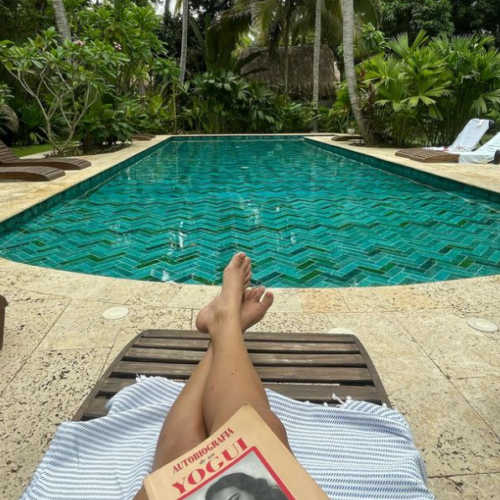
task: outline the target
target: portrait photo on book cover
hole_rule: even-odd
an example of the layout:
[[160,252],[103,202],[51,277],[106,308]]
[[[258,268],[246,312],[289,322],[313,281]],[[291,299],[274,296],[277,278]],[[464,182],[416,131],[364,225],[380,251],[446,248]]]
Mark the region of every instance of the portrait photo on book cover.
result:
[[184,499],[189,500],[288,500],[293,499],[285,493],[266,466],[255,452],[252,451],[222,473],[198,490]]

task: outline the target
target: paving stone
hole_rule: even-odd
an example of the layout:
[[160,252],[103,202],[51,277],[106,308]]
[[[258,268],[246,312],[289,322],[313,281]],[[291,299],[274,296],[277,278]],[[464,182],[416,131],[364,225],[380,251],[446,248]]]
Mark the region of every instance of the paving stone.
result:
[[377,365],[392,404],[407,418],[417,445],[421,449],[431,476],[497,472],[500,468],[500,439],[490,428],[461,394],[426,355],[422,355],[411,358],[392,357],[378,358]]
[[456,476],[448,478],[437,477],[429,479],[430,487],[437,499],[441,500],[498,500],[500,489],[500,474],[481,474],[477,475]]
[[305,314],[283,313],[275,313],[269,312],[262,321],[248,331],[287,333],[316,333],[327,332],[332,326],[327,314]]
[[430,309],[438,307],[438,304],[433,300],[422,290],[418,287],[410,286],[398,286],[394,287],[364,288],[358,288],[338,289],[341,295],[351,312],[393,311]]
[[124,319],[118,320],[107,320],[102,317],[103,312],[110,307],[109,303],[90,301],[72,301],[68,306],[55,325],[46,336],[40,346],[42,350],[76,349],[81,348],[111,348],[122,323]]
[[460,392],[469,403],[479,414],[500,438],[500,377],[496,376],[488,376],[486,377],[477,377],[458,380],[453,378],[452,383]]
[[492,334],[479,332],[468,326],[465,319],[446,311],[421,311],[413,313],[400,313],[399,317],[401,322],[411,335],[446,375],[456,378],[474,377],[492,375],[500,375],[500,335],[496,333]]
[[339,289],[324,288],[322,289],[302,289],[301,294],[303,309],[305,313],[320,313],[343,312],[348,312],[349,309],[339,290]]
[[422,355],[423,351],[415,340],[408,332],[398,319],[397,313],[383,312],[381,313],[335,313],[329,315],[333,328],[346,328],[352,330],[361,341],[374,361],[389,356],[393,357],[410,358]]
[[28,483],[32,474],[38,465],[54,434],[58,424],[71,418],[96,382],[110,349],[82,349],[80,350],[46,351],[37,351],[22,368],[4,393],[0,402],[0,440],[2,444],[2,456],[7,466],[7,472],[1,482],[3,488],[12,499],[17,498]]

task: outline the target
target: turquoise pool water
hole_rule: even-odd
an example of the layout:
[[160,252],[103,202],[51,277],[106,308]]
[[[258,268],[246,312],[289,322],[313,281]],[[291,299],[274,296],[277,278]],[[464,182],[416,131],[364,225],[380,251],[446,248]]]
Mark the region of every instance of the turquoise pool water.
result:
[[62,202],[16,228],[0,234],[0,255],[15,261],[64,270],[123,278],[186,283],[219,284],[222,268],[234,252],[242,250],[253,258],[254,282],[277,287],[339,287],[407,284],[487,275],[500,273],[500,205],[464,199],[456,194],[432,189],[316,146],[299,138],[206,139],[202,140],[172,140],[135,164],[120,171],[106,182],[74,199]]

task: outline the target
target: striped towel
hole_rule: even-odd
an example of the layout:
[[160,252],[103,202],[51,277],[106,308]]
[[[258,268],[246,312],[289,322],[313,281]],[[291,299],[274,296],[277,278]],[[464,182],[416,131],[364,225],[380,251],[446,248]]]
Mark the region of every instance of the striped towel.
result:
[[[286,427],[291,447],[298,460],[331,499],[434,499],[426,486],[427,478],[425,465],[413,442],[408,424],[397,411],[368,403],[349,400],[342,405],[331,407],[299,402],[268,390],[271,407]],[[166,415],[182,388],[182,384],[162,378],[140,378],[137,383],[119,392],[108,404],[109,414],[105,417],[86,422],[68,422],[61,424],[46,454],[21,499],[26,500],[131,500],[140,487],[143,479],[150,472],[157,440]]]

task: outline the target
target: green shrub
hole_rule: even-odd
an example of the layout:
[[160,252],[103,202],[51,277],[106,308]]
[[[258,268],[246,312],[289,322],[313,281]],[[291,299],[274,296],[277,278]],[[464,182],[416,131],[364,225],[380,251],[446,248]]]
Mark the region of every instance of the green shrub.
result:
[[492,45],[493,37],[476,35],[452,37],[441,36],[428,40],[424,32],[420,32],[411,45],[406,34],[388,41],[386,51],[365,61],[358,66],[363,107],[375,136],[383,140],[388,140],[399,147],[411,142],[433,145],[451,144],[459,132],[470,118],[483,116],[500,105],[500,54]]
[[[78,126],[89,110],[100,98],[104,93],[113,91],[111,82],[127,59],[122,53],[111,46],[99,41],[69,40],[59,43],[59,37],[53,27],[31,40],[18,46],[6,41],[0,43],[0,60],[9,72],[19,83],[26,92],[37,104],[44,117],[48,141],[56,151],[65,151],[74,138]],[[63,137],[57,137],[53,123],[64,120]]]
[[231,72],[221,71],[214,71],[197,75],[188,83],[185,98],[186,103],[183,110],[182,117],[185,125],[194,132],[203,133],[219,133],[274,132],[282,129],[282,114],[281,103],[278,95],[261,83],[250,81]]
[[19,127],[19,123],[18,118],[16,114],[12,108],[8,104],[12,97],[10,89],[6,84],[0,84],[0,136],[11,136],[17,132]]
[[[43,113],[37,105],[33,103],[23,104],[17,108],[20,120],[20,130],[16,140],[22,144],[32,144],[37,145],[47,141],[46,123]],[[58,129],[55,119],[53,122],[53,128]],[[54,129],[54,134],[57,138],[57,134]]]
[[311,130],[315,114],[315,110],[314,105],[307,103],[297,102],[283,96],[282,100],[283,102],[282,107],[283,117],[282,119],[283,123],[281,131],[284,132],[295,133],[308,132]]

